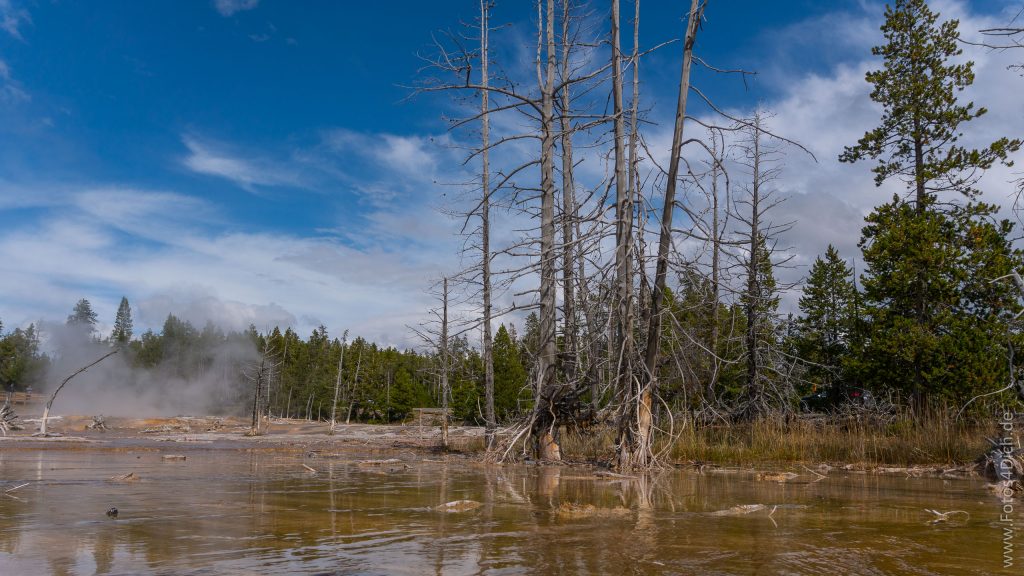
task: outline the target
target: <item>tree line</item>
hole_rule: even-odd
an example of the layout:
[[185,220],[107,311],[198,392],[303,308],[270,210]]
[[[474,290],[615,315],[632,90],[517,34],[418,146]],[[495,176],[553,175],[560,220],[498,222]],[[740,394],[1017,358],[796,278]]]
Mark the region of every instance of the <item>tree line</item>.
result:
[[[127,298],[122,298],[109,336],[96,332],[98,318],[88,299],[79,299],[62,329],[69,333],[58,344],[76,348],[86,346],[97,354],[112,347],[120,347],[123,360],[136,371],[153,377],[131,379],[136,386],[171,386],[217,378],[229,384],[230,394],[217,403],[225,413],[243,414],[252,408],[252,374],[266,352],[271,368],[267,375],[267,393],[262,397],[260,409],[273,416],[325,420],[331,415],[334,387],[340,382],[342,394],[336,407],[343,420],[361,422],[395,422],[408,418],[413,408],[436,407],[440,402],[436,354],[376,345],[360,337],[349,341],[330,335],[322,324],[305,339],[289,327],[261,333],[253,326],[242,332],[226,332],[209,322],[200,329],[170,313],[160,330],[135,334],[131,308]],[[525,387],[527,366],[533,353],[528,349],[529,336],[519,339],[513,326],[500,325],[494,340],[497,419],[509,423],[531,409],[532,398]],[[32,325],[25,329],[18,328],[0,337],[0,378],[6,390],[43,389],[57,375],[47,372],[55,362],[40,349],[40,332]],[[482,422],[483,371],[480,352],[463,336],[454,338],[450,347],[452,418],[471,423]],[[217,361],[226,354],[231,362]]]

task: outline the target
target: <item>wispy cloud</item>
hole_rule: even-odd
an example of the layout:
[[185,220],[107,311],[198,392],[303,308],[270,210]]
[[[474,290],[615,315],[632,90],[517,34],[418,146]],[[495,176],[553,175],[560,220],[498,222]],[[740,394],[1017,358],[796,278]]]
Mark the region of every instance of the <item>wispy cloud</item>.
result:
[[13,78],[9,67],[5,61],[0,58],[0,103],[13,104],[11,103],[25,102],[31,100],[30,95],[23,89],[22,85]]
[[438,164],[445,161],[446,150],[451,148],[452,142],[448,136],[440,137],[409,135],[399,135],[383,133],[367,134],[340,128],[324,132],[323,138],[327,148],[336,154],[345,156],[356,155],[379,166],[408,175],[430,176],[436,174],[442,167]]
[[264,158],[258,158],[247,155],[244,157],[225,145],[201,139],[192,135],[184,135],[181,140],[190,153],[181,161],[188,169],[198,173],[219,177],[230,181],[248,191],[255,192],[257,187],[295,186],[300,187],[305,185],[306,181],[294,166]]
[[31,18],[29,12],[23,8],[15,7],[11,0],[0,0],[0,30],[3,30],[18,40],[24,40],[20,30],[21,26],[27,23],[31,23]]
[[259,0],[214,0],[214,6],[218,13],[225,17],[229,17],[238,12],[246,11],[254,9],[259,5]]

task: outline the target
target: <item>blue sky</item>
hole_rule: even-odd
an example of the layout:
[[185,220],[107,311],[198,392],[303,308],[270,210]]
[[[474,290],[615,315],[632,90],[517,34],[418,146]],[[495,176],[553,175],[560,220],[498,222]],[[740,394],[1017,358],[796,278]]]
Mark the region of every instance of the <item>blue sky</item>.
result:
[[[0,0],[0,317],[8,328],[34,321],[64,318],[79,297],[89,297],[107,325],[123,293],[135,304],[138,327],[159,327],[169,311],[201,324],[206,318],[230,326],[291,324],[304,333],[322,321],[337,333],[346,327],[384,343],[410,344],[406,325],[417,323],[429,301],[430,278],[459,268],[457,224],[440,214],[452,187],[437,184],[465,181],[459,134],[448,134],[443,116],[458,111],[447,95],[410,96],[434,32],[476,17],[477,2],[301,2],[266,0],[114,2]],[[800,222],[790,238],[798,264],[808,262],[827,240],[853,251],[861,214],[891,191],[874,191],[866,166],[852,172],[834,162],[836,148],[873,125],[863,77],[882,17],[882,4],[865,0],[765,2],[713,1],[697,53],[711,64],[759,71],[746,88],[738,79],[697,71],[696,82],[722,106],[741,113],[760,102],[776,110],[781,124],[819,155],[819,165],[795,158],[780,187],[795,198],[786,214]],[[1005,88],[1021,80],[1003,69],[1013,56],[979,51],[978,101],[994,110],[981,132],[1022,128],[1020,107]],[[644,103],[656,123],[671,114],[678,66],[678,46],[668,46],[650,56],[642,65]],[[530,2],[499,2],[493,20],[511,25],[494,34],[497,54],[509,68],[529,67]],[[682,34],[681,2],[644,2],[642,41],[650,45]],[[937,9],[964,18],[964,35],[1015,12],[1018,1],[935,2]],[[605,22],[605,2],[593,2],[594,22]]]

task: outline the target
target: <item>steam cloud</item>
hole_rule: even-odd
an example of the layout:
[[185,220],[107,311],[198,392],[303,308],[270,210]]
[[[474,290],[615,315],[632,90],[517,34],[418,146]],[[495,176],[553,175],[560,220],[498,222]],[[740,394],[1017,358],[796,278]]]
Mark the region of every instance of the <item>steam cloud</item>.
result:
[[[208,347],[163,349],[163,361],[153,368],[141,368],[132,365],[130,353],[124,351],[107,359],[71,380],[58,396],[52,410],[52,415],[71,414],[147,417],[182,415],[226,415],[243,413],[251,386],[245,375],[246,370],[259,360],[256,348],[247,337],[237,335],[219,339]],[[47,389],[39,391],[49,396],[64,378],[110,351],[109,344],[94,341],[81,327],[45,322],[42,327],[46,345],[52,352],[52,361],[46,377]]]

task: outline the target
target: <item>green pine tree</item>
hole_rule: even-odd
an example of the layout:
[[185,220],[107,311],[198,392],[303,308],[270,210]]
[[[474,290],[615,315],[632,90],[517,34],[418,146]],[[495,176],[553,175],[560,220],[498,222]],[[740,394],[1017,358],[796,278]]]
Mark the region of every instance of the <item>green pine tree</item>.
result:
[[130,306],[126,297],[122,297],[120,304],[115,317],[114,326],[111,336],[111,340],[123,345],[131,341],[133,333],[133,320]]
[[883,106],[882,123],[839,157],[842,162],[854,162],[869,158],[879,161],[873,169],[877,186],[894,176],[914,191],[913,207],[897,198],[874,211],[867,219],[860,244],[867,267],[864,278],[866,326],[865,342],[853,362],[862,381],[877,386],[891,386],[907,394],[917,410],[931,394],[962,398],[968,390],[983,389],[1004,376],[1004,360],[990,348],[1007,343],[1006,311],[1016,306],[1005,286],[988,283],[1020,265],[1020,255],[1007,241],[1012,225],[995,221],[995,207],[976,203],[938,202],[939,192],[955,191],[970,200],[977,196],[976,184],[981,173],[998,161],[1009,166],[1008,154],[1019,149],[1021,141],[1002,138],[979,150],[958,145],[963,124],[985,113],[985,109],[958,103],[957,94],[974,82],[973,63],[949,63],[961,53],[957,20],[938,23],[938,14],[932,12],[924,0],[898,0],[886,10],[883,31],[887,43],[872,50],[884,59],[883,69],[868,73],[866,78],[874,87],[871,98]]
[[25,329],[17,328],[10,333],[0,338],[0,386],[3,390],[20,389],[43,382],[49,359],[40,350],[40,341],[34,325],[30,325]]
[[974,186],[981,171],[990,167],[997,161],[1010,165],[1006,155],[1020,148],[1021,140],[1002,138],[982,149],[968,149],[958,145],[961,124],[983,115],[987,109],[958,103],[957,94],[974,82],[973,61],[957,64],[948,61],[962,53],[959,43],[958,20],[952,20],[937,24],[938,14],[932,12],[925,0],[896,0],[893,7],[887,6],[882,31],[887,43],[873,48],[871,53],[884,58],[883,69],[867,72],[866,80],[874,86],[870,98],[884,107],[881,125],[863,135],[856,146],[847,147],[839,158],[843,162],[854,162],[870,158],[878,161],[874,169],[876,186],[895,176],[915,192],[918,211],[924,209],[927,197],[941,191],[954,190],[973,198],[976,193]]
[[505,326],[501,325],[495,335],[493,345],[494,378],[495,386],[495,407],[496,415],[499,421],[508,421],[532,405],[532,396],[527,381],[527,371],[523,364],[519,350],[519,346],[512,338]]
[[827,389],[838,395],[842,394],[841,364],[849,354],[857,316],[856,305],[857,295],[852,271],[833,246],[829,245],[823,258],[818,256],[812,267],[799,302],[802,317],[797,321],[796,350],[803,359],[809,361],[807,377],[815,386]]
[[1002,388],[1009,376],[1004,354],[997,352],[1019,336],[1011,332],[1008,320],[1019,307],[1011,284],[991,281],[1024,265],[1024,253],[1013,247],[1008,239],[1013,227],[1009,221],[995,221],[996,206],[974,203],[944,211],[932,210],[928,201],[923,212],[896,198],[869,215],[861,243],[867,268],[863,278],[865,312],[869,320],[864,348],[855,356],[856,367],[864,382],[877,388],[892,387],[906,394],[919,409],[929,397],[940,396],[961,402],[978,393]]
[[91,331],[94,327],[97,321],[97,315],[93,310],[90,303],[87,299],[83,298],[78,301],[74,306],[72,314],[67,317],[67,324],[70,326],[77,326],[85,328]]

